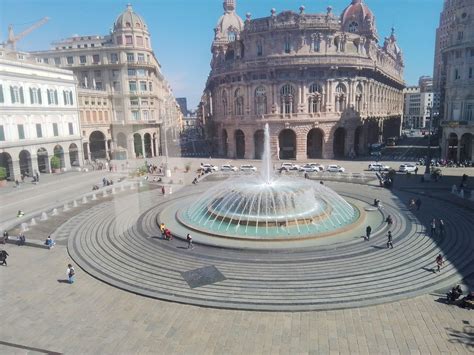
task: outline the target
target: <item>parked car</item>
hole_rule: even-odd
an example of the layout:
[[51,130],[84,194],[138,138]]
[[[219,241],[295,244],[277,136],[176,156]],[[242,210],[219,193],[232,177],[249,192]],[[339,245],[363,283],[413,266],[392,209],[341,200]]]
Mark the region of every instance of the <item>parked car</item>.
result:
[[283,171],[297,171],[299,170],[299,166],[297,164],[291,163],[282,163],[280,169],[278,170]]
[[370,163],[368,167],[368,170],[373,171],[386,171],[390,170],[390,167],[386,165],[379,163]]
[[222,165],[220,169],[222,171],[234,171],[232,172],[238,171],[238,168],[236,166],[230,165]]
[[257,170],[257,168],[255,166],[251,165],[241,165],[240,167],[240,171],[245,172],[256,172]]
[[415,171],[417,168],[415,164],[401,164],[399,168],[399,172],[406,172],[406,173],[410,172],[415,172]]
[[309,165],[313,166],[317,168],[318,168],[319,171],[324,171],[325,169],[324,165],[317,163],[310,163]]
[[325,169],[329,172],[345,172],[345,168],[341,167],[343,166],[335,165],[328,165],[327,169]]
[[210,164],[202,164],[201,167],[202,170],[205,171],[217,171],[219,170],[218,166]]
[[308,164],[302,165],[299,169],[300,172],[318,172],[320,171],[318,167],[314,165]]

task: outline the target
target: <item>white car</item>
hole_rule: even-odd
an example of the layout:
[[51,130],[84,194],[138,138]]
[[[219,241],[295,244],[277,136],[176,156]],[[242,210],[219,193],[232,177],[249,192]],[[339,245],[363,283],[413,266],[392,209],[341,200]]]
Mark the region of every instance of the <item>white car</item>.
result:
[[299,166],[297,164],[289,163],[282,163],[280,169],[280,171],[295,171],[299,170]]
[[222,165],[220,169],[222,171],[234,171],[232,172],[238,171],[238,168],[236,166],[230,165]]
[[302,165],[299,169],[300,172],[318,172],[320,171],[318,167],[314,165],[308,164]]
[[328,166],[326,170],[326,171],[331,172],[345,172],[345,168],[342,167],[338,165],[328,165]]
[[373,171],[386,171],[390,170],[390,167],[386,165],[384,165],[380,163],[372,163],[368,165],[368,170]]
[[309,165],[316,167],[319,171],[324,171],[325,169],[324,165],[317,163],[310,163]]
[[257,170],[257,168],[255,166],[251,165],[241,165],[240,167],[240,171],[245,172],[256,172]]
[[406,173],[410,172],[415,172],[415,171],[417,168],[415,164],[401,164],[399,168],[399,172],[406,172]]
[[213,171],[217,171],[219,170],[218,166],[217,166],[210,164],[202,164],[201,167],[202,170],[206,171],[210,170]]

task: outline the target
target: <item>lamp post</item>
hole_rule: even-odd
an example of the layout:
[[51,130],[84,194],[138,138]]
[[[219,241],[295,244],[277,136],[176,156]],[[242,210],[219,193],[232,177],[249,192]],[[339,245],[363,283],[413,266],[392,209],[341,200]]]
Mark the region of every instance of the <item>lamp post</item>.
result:
[[428,137],[428,144],[427,148],[428,148],[427,160],[425,163],[424,181],[430,181],[431,177],[430,167],[431,165],[431,158],[432,160],[431,153],[431,133],[432,129],[433,111],[433,106],[428,106],[427,108],[430,112],[430,119]]

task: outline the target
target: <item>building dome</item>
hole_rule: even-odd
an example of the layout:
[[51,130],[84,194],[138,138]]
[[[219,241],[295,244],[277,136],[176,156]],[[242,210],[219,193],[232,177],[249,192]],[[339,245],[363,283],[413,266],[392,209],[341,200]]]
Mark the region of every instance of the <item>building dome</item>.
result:
[[215,40],[220,41],[231,42],[236,39],[240,33],[244,28],[244,23],[242,19],[235,13],[236,5],[235,0],[225,0],[223,4],[224,10],[224,14],[219,19],[215,29]]
[[350,5],[342,12],[341,17],[341,22],[343,30],[349,32],[358,33],[366,35],[372,35],[376,38],[375,18],[372,12],[366,4],[361,0],[352,0]]
[[117,18],[114,24],[114,30],[127,29],[138,29],[147,31],[147,25],[141,16],[134,12],[130,3],[126,5],[126,10],[121,14]]

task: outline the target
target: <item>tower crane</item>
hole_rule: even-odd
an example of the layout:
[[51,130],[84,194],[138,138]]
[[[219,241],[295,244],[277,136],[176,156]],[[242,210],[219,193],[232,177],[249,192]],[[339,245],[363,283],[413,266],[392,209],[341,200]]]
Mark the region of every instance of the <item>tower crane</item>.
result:
[[49,21],[49,17],[45,17],[40,20],[29,27],[17,35],[15,35],[13,29],[13,25],[11,24],[9,25],[8,30],[8,38],[6,42],[5,41],[1,43],[4,47],[10,47],[10,49],[15,50],[16,50],[16,42],[18,41],[27,35],[34,30],[43,25]]

